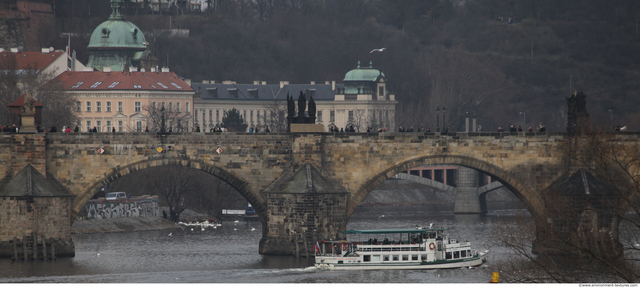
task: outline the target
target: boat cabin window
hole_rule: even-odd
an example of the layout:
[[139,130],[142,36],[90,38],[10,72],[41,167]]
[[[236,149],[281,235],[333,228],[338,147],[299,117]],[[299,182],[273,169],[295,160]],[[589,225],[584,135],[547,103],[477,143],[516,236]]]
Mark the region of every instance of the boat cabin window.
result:
[[467,257],[467,253],[466,252],[468,251],[464,250],[462,252],[461,250],[461,254],[460,252],[462,258]]
[[399,261],[399,256],[397,255],[393,255],[393,261]]
[[404,261],[408,261],[408,255],[402,255],[402,260]]
[[370,262],[371,260],[371,255],[363,255],[363,262]]
[[458,251],[454,251],[453,254],[453,258],[456,259],[460,258],[460,252]]
[[372,261],[380,261],[380,255],[372,255]]
[[418,261],[418,255],[412,255],[412,261]]
[[442,251],[442,242],[437,242],[437,249],[438,251]]
[[471,250],[467,250],[467,255],[468,257],[472,257],[472,255]]
[[452,253],[450,252],[446,252],[446,259],[452,259]]
[[383,261],[389,261],[389,256],[388,255],[384,255],[383,257]]
[[426,254],[425,254],[421,255],[422,262],[423,261],[427,261],[428,257]]

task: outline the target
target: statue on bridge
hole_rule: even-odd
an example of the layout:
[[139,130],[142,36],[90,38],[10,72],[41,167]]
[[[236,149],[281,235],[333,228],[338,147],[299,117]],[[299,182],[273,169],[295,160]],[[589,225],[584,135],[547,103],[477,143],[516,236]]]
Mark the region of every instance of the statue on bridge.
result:
[[567,132],[574,133],[582,130],[588,125],[589,115],[586,110],[586,95],[582,92],[577,92],[577,90],[574,94],[566,98],[568,107],[567,128]]
[[291,97],[287,93],[287,122],[288,124],[287,131],[291,132],[290,127],[292,123],[299,124],[315,124],[316,116],[316,104],[311,95],[308,104],[308,115],[305,115],[305,111],[307,108],[307,101],[305,93],[301,91],[299,96],[297,105],[298,107],[298,112],[296,116],[295,111],[295,102],[292,95]]
[[298,118],[303,119],[306,117],[304,111],[305,113],[306,107],[306,98],[303,92],[301,90],[298,100]]

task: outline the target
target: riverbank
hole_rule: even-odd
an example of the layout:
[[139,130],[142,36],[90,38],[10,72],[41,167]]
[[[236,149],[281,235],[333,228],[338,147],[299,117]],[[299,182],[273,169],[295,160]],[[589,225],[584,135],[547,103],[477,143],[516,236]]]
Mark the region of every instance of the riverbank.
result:
[[[136,217],[132,218],[105,218],[99,219],[75,220],[71,228],[71,234],[88,234],[111,233],[123,232],[144,231],[175,229],[181,228],[181,226],[161,217]],[[187,209],[181,215],[181,221],[192,221],[200,219],[206,219],[206,215]],[[160,213],[166,209],[168,213],[168,207],[160,207]]]
[[143,231],[175,229],[180,228],[179,225],[160,217],[136,217],[134,218],[115,218],[99,219],[77,220],[72,224],[71,231],[72,234],[92,234],[107,233],[122,232]]

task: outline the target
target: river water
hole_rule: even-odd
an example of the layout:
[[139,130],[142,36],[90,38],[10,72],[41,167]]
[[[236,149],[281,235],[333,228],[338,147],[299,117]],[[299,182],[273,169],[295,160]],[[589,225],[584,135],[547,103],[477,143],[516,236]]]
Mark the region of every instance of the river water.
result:
[[238,283],[374,283],[397,282],[420,283],[459,283],[463,282],[486,283],[491,279],[492,264],[506,256],[506,249],[492,246],[492,230],[499,225],[515,221],[516,214],[529,214],[521,205],[494,204],[487,215],[454,215],[452,205],[434,205],[359,207],[349,221],[347,229],[410,228],[419,225],[427,226],[431,223],[450,228],[449,235],[453,238],[471,241],[472,250],[490,250],[487,263],[479,268],[470,269],[386,271],[328,271],[318,270],[313,267],[313,259],[299,258],[288,256],[266,256],[258,254],[258,244],[261,237],[261,224],[257,222],[225,222],[223,226],[203,231],[187,229],[181,230],[73,235],[77,255],[73,258],[60,258],[55,261],[13,262],[9,259],[0,259],[0,282],[17,283]]

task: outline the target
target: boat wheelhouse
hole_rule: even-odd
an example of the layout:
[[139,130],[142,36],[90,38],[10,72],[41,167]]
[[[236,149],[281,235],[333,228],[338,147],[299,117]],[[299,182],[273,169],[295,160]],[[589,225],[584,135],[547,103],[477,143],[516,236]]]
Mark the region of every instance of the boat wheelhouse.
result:
[[434,269],[472,267],[480,266],[486,261],[485,256],[488,251],[480,252],[472,250],[470,242],[448,238],[445,228],[435,228],[431,227],[427,228],[419,227],[411,229],[350,230],[341,232],[347,236],[347,241],[324,241],[316,243],[315,250],[315,267],[323,269],[350,270],[420,269]]

